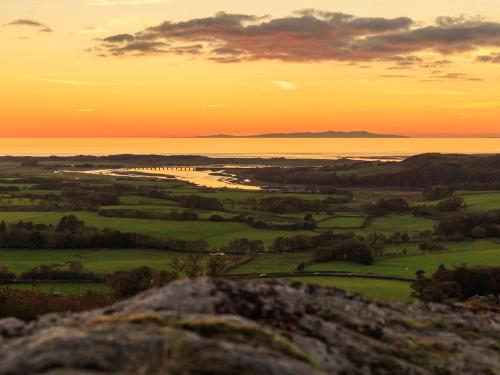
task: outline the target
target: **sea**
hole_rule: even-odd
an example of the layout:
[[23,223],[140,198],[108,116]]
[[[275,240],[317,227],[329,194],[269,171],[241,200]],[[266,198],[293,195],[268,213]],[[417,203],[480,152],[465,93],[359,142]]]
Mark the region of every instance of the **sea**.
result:
[[258,138],[0,138],[0,155],[27,156],[48,156],[55,155],[62,156],[85,155],[141,154],[182,155],[202,155],[212,157],[276,157],[310,159],[335,159],[347,157],[366,159],[400,159],[423,153],[455,153],[478,154],[500,153],[500,138],[372,138],[368,139],[356,138],[343,139],[335,138],[284,138],[280,139]]

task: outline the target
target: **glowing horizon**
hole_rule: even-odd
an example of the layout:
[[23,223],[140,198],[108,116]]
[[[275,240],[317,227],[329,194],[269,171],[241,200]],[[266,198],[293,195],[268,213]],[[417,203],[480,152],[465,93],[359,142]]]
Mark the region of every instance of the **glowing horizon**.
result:
[[417,4],[404,4],[400,1],[388,0],[369,5],[363,0],[342,1],[338,0],[276,0],[271,6],[267,1],[218,0],[203,2],[199,0],[66,0],[55,6],[51,0],[7,0],[1,5],[0,34],[3,50],[0,74],[0,137],[184,137],[218,134],[248,135],[281,132],[364,131],[420,137],[500,137],[500,94],[497,88],[500,78],[500,3],[491,1],[476,6],[467,0],[444,0],[439,3],[423,0]]

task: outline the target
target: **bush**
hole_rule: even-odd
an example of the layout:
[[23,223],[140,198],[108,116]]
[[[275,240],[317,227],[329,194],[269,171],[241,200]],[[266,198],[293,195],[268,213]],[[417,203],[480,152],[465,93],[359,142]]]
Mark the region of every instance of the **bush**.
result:
[[313,260],[317,262],[325,262],[335,260],[345,260],[367,265],[371,264],[373,261],[373,257],[372,252],[367,243],[361,238],[354,237],[346,240],[335,242],[326,247],[322,247],[315,250],[313,254]]
[[82,295],[76,295],[64,296],[31,291],[18,290],[5,287],[0,289],[0,318],[13,317],[24,320],[32,320],[43,314],[59,312],[76,312],[105,307],[117,301],[113,296],[101,294],[93,292],[88,292]]
[[441,251],[446,250],[446,247],[439,243],[431,242],[426,242],[419,245],[419,249],[422,251]]
[[441,185],[437,185],[427,189],[425,189],[423,193],[423,199],[429,201],[438,200],[449,197],[452,193],[452,189],[450,187]]
[[[90,272],[85,272],[80,262],[72,261],[65,265],[41,265],[30,269],[22,273],[18,278],[24,281],[74,281],[83,282],[81,281],[90,282],[103,282],[106,280],[103,276]],[[66,266],[66,269],[63,267]]]
[[292,196],[288,197],[271,197],[260,199],[259,204],[260,208],[264,211],[275,213],[290,213],[297,212],[320,211],[324,211],[329,208],[330,201],[309,200],[305,200],[295,197]]
[[0,266],[0,284],[4,283],[11,280],[15,279],[16,276],[8,270],[8,268],[4,266]]
[[365,205],[362,208],[368,215],[373,216],[377,216],[384,215],[390,213],[401,213],[409,211],[410,207],[408,203],[405,199],[399,198],[381,198],[375,202],[371,204]]
[[154,285],[154,273],[152,269],[148,267],[140,267],[127,271],[119,271],[114,273],[108,277],[107,284],[111,286],[115,295],[120,298],[125,297],[129,297],[147,289]]
[[249,240],[245,238],[241,239],[236,239],[229,242],[228,244],[221,248],[221,251],[227,253],[256,253],[264,251],[264,243],[260,240]]
[[184,195],[176,197],[176,198],[180,207],[185,207],[185,208],[205,210],[212,211],[224,211],[224,207],[222,203],[218,199],[214,198],[195,195]]
[[457,210],[462,206],[464,202],[463,198],[459,197],[453,197],[451,198],[445,199],[439,202],[437,206],[438,210],[441,212],[452,212]]

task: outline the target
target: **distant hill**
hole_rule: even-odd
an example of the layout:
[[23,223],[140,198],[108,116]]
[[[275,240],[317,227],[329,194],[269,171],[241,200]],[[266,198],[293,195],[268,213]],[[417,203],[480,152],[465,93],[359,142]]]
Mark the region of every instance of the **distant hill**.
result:
[[276,133],[252,135],[241,136],[239,135],[231,135],[223,134],[204,136],[198,136],[193,138],[409,138],[401,135],[379,134],[362,131],[343,132],[335,131],[327,131],[325,132],[319,132],[315,133],[309,132],[287,133]]

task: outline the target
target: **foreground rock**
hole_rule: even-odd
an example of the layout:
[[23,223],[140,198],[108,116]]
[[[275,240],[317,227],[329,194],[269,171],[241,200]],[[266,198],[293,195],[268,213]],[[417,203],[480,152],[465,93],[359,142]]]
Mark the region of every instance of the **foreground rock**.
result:
[[500,315],[492,312],[476,312],[462,308],[420,304],[407,305],[376,302],[333,289],[271,282],[212,280],[179,281],[159,290],[151,290],[136,297],[105,309],[76,314],[43,316],[39,321],[25,324],[14,319],[0,320],[0,374],[18,375],[39,374],[253,374],[500,374]]

